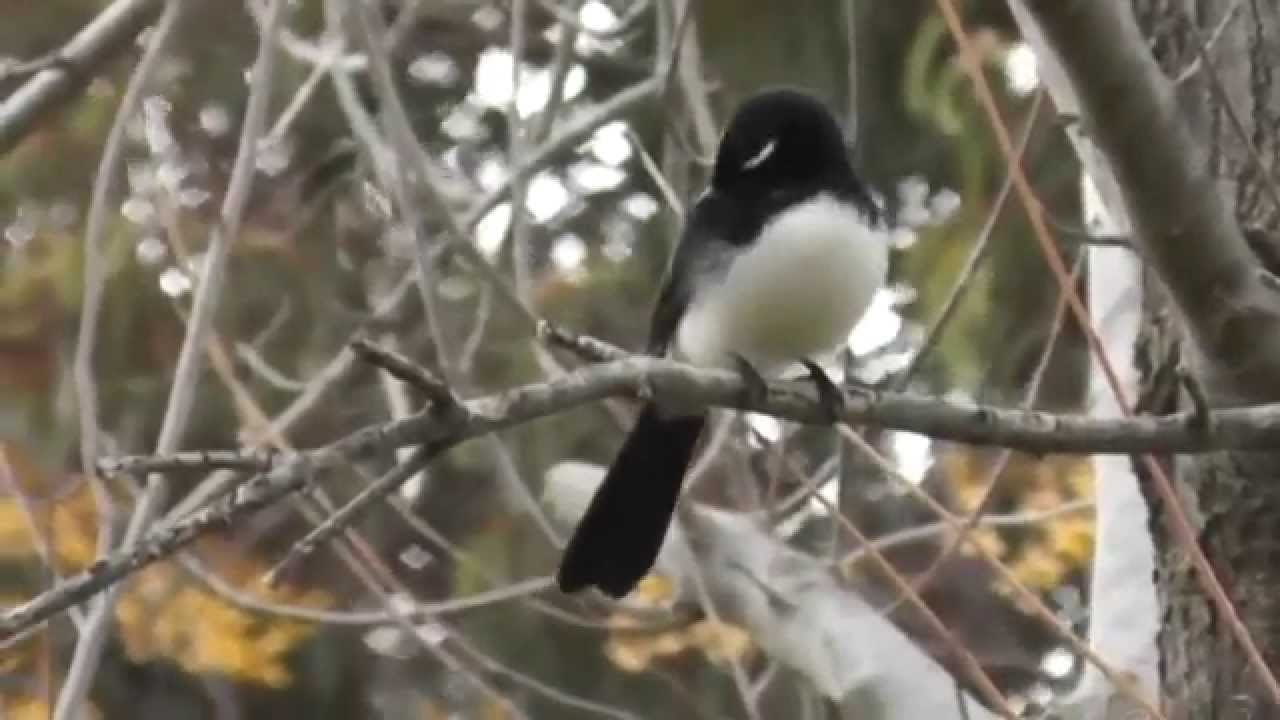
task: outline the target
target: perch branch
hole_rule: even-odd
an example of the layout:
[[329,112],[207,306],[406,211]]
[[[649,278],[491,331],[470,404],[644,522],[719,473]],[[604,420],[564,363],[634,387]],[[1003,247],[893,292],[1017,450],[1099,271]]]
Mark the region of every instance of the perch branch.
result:
[[[409,466],[424,463],[462,442],[610,397],[634,397],[645,391],[693,405],[732,407],[808,424],[826,424],[830,417],[807,382],[775,382],[760,399],[748,398],[740,375],[728,371],[698,368],[665,359],[638,356],[584,367],[551,379],[460,402],[456,412],[443,417],[427,410],[401,420],[364,427],[329,445],[297,453],[260,457],[254,466],[252,450],[238,459],[227,453],[204,455],[241,469],[256,468],[261,473],[238,490],[202,510],[147,533],[135,548],[116,552],[56,588],[0,615],[0,641],[89,597],[149,563],[174,553],[201,535],[227,526],[298,489],[315,473],[407,446],[420,446]],[[872,398],[860,394],[846,398],[842,422],[914,432],[955,442],[1008,447],[1035,453],[1141,453],[1203,452],[1219,449],[1263,449],[1280,445],[1280,404],[1219,409],[1209,427],[1197,427],[1193,413],[1101,419],[1082,415],[1045,413],[944,400],[910,393],[885,393]],[[197,467],[199,454],[173,454],[148,458],[120,458],[109,462],[110,467],[142,472],[160,468]],[[347,522],[394,488],[392,477],[409,477],[406,466],[361,495],[360,505],[338,511]]]

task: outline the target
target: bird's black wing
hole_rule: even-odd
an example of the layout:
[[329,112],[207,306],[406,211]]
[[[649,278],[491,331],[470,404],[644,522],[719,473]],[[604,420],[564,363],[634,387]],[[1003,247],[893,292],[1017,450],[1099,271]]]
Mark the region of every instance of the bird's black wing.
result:
[[647,352],[659,356],[666,354],[685,312],[693,301],[698,279],[713,276],[727,260],[732,249],[724,239],[726,230],[722,217],[724,207],[717,197],[708,193],[690,208],[683,231],[652,314]]
[[679,272],[682,251],[685,246],[683,242],[677,248],[675,261],[671,264],[652,314],[648,342],[646,350],[649,354],[660,356],[665,354],[679,325],[680,320],[688,306],[692,293],[692,288],[687,273]]

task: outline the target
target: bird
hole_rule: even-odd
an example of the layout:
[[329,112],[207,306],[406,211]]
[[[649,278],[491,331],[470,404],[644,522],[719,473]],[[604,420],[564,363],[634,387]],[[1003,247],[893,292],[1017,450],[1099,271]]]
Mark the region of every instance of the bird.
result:
[[[822,398],[835,401],[843,397],[813,360],[846,345],[849,336],[887,279],[889,246],[879,207],[850,164],[840,123],[822,102],[803,90],[784,87],[759,91],[738,105],[721,137],[708,186],[691,207],[651,316],[646,352],[698,366],[741,370],[748,391],[800,364],[808,368]],[[707,420],[706,411],[655,400],[646,402],[566,546],[556,578],[561,592],[572,593],[593,586],[616,598],[626,596],[653,566],[671,522],[686,473]]]

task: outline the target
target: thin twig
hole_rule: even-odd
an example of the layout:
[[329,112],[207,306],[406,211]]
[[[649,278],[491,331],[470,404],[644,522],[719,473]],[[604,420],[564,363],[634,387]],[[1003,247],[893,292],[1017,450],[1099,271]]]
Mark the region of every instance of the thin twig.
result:
[[[412,511],[401,498],[391,495],[387,503],[406,525],[432,545],[442,551],[453,562],[495,587],[502,587],[510,584],[500,573],[453,542]],[[534,595],[520,599],[523,604],[537,612],[570,626],[599,630],[610,630],[615,629],[607,623],[580,618]],[[638,631],[650,631],[669,628],[671,624],[666,617],[663,622],[639,624],[634,627]]]
[[497,468],[498,475],[510,493],[517,501],[513,503],[521,511],[529,515],[550,546],[558,551],[565,549],[566,541],[551,523],[544,510],[542,505],[532,493],[529,483],[523,479],[511,450],[501,437],[495,434],[484,438]]
[[655,184],[666,203],[678,219],[683,220],[685,213],[684,205],[676,192],[644,145],[643,141],[633,129],[628,127],[625,133],[633,149],[637,154],[645,172]]
[[313,96],[320,82],[325,79],[334,65],[342,57],[342,45],[335,43],[331,46],[329,57],[313,66],[308,76],[298,88],[284,110],[278,115],[274,124],[264,135],[262,140],[264,144],[273,144],[281,141],[292,125],[300,115],[302,110]]
[[[1074,500],[1046,510],[995,515],[989,513],[978,518],[979,527],[1010,527],[1021,528],[1059,518],[1065,515],[1074,514],[1093,510],[1096,504],[1091,500]],[[913,527],[875,538],[870,543],[882,551],[928,539],[950,531],[951,525],[939,521]],[[860,561],[865,554],[864,548],[854,548],[836,562],[843,568]]]
[[1211,52],[1226,29],[1242,7],[1243,0],[1235,0],[1232,6],[1224,13],[1222,18],[1206,40],[1202,43],[1201,50],[1197,55],[1196,59],[1192,62],[1172,80],[1173,85],[1177,86],[1186,82],[1199,71],[1205,53]]
[[[519,165],[524,155],[526,125],[520,116],[518,101],[523,79],[522,66],[524,60],[527,6],[526,0],[510,0],[509,26],[509,50],[512,60],[512,93],[506,108],[507,136],[508,140],[507,155],[508,167],[515,167]],[[531,301],[533,289],[533,259],[530,245],[532,229],[528,217],[528,176],[513,178],[511,189],[511,208],[510,221],[507,231],[513,278],[517,295],[526,305]]]
[[292,546],[283,559],[276,564],[266,575],[267,585],[274,585],[293,566],[314,553],[316,549],[349,527],[357,515],[398,488],[412,476],[423,469],[427,463],[445,448],[442,444],[420,448],[407,459],[399,462],[393,469],[366,487],[337,511],[328,517]]
[[535,331],[538,339],[547,344],[567,350],[589,362],[605,362],[627,357],[629,353],[617,347],[593,337],[574,333],[566,328],[542,320]]
[[[549,136],[563,103],[564,86],[575,57],[574,46],[581,28],[578,24],[570,22],[564,15],[558,14],[557,18],[560,23],[560,32],[556,42],[556,49],[551,68],[551,89],[547,104],[542,110],[530,136],[533,143],[542,143]],[[569,0],[565,10],[575,16],[584,0]],[[513,165],[518,164],[520,157],[512,156]]]
[[493,316],[493,298],[495,291],[491,285],[486,284],[481,288],[478,301],[476,306],[472,328],[464,340],[459,351],[458,364],[459,370],[468,375],[472,374],[476,357],[483,343],[489,323]]
[[[165,47],[172,36],[183,9],[183,0],[169,0],[149,39],[143,55],[129,82],[107,137],[92,191],[85,238],[84,294],[73,371],[79,406],[80,448],[82,472],[92,478],[98,451],[97,387],[93,367],[93,359],[105,280],[105,271],[102,246],[106,233],[108,206],[118,178],[119,164],[123,156],[126,128],[156,72]],[[90,613],[56,707],[56,718],[64,720],[78,712],[97,664],[106,631],[105,616],[112,596],[107,594]],[[113,505],[109,495],[97,480],[91,479],[99,522],[97,556],[103,557],[111,544],[111,517]],[[127,5],[138,12],[148,3],[136,2],[129,5],[122,0],[98,18],[104,18],[112,9],[121,10]],[[47,79],[51,83],[70,83],[68,79],[58,76]],[[43,77],[43,73],[28,83],[29,88]],[[0,128],[9,124],[0,121]],[[15,100],[11,97],[6,107]]]
[[601,716],[630,720],[640,717],[621,708],[593,701],[548,684],[514,668],[481,651],[467,640],[462,633],[452,633],[449,639],[475,662],[489,672],[507,678],[516,684],[559,705]]
[[234,347],[235,358],[241,361],[251,374],[275,389],[288,393],[296,393],[304,391],[307,386],[306,382],[286,375],[283,371],[275,367],[251,344],[244,342],[235,342]]
[[[288,619],[327,625],[364,627],[390,624],[396,622],[394,616],[385,610],[326,610],[294,605],[288,605],[262,599],[231,585],[201,563],[193,555],[179,556],[184,569],[218,597],[235,606],[249,611]],[[515,582],[503,586],[437,601],[417,602],[405,609],[407,619],[414,623],[424,623],[441,616],[465,612],[523,599],[554,588],[554,577],[544,576]]]
[[217,469],[226,469],[244,472],[264,472],[269,470],[276,455],[271,452],[248,448],[241,450],[208,450],[138,456],[121,456],[104,458],[96,463],[96,471],[108,477],[122,473],[139,475],[183,471],[207,471]]
[[[349,375],[356,362],[356,354],[346,345],[365,334],[365,328],[357,328],[331,359],[306,384],[305,388],[288,406],[262,427],[244,434],[242,438],[243,452],[251,451],[267,439],[282,437],[298,422],[320,406],[320,401]],[[229,470],[219,470],[203,481],[171,508],[166,515],[165,522],[172,522],[193,513],[209,499],[223,495],[235,478]],[[413,286],[413,272],[407,272],[384,299],[377,303],[370,317],[372,323],[396,312],[410,295],[409,291]]]
[[[991,208],[937,316],[926,331],[925,338],[918,350],[914,353],[907,366],[892,384],[895,389],[901,390],[907,387],[926,358],[940,341],[965,295],[973,285],[972,281],[978,268],[988,255],[995,228],[1003,211],[1013,186],[1013,172],[1007,172],[1005,179],[994,200]],[[1017,147],[1016,156],[1021,163],[1037,121],[1044,94],[1042,89],[1035,96]]]
[[680,18],[676,33],[674,51],[677,59],[672,70],[677,76],[679,88],[690,114],[698,147],[691,154],[694,159],[705,165],[709,165],[706,159],[712,156],[718,140],[718,131],[709,103],[709,95],[702,66],[702,54],[698,38],[697,21],[693,11],[694,0],[670,0],[673,4],[673,16]]
[[[9,495],[21,518],[31,539],[34,550],[47,569],[49,576],[55,585],[62,580],[62,574],[58,568],[56,550],[50,542],[37,519],[29,498],[8,459],[8,454],[4,446],[0,445],[0,489]],[[81,608],[72,607],[68,613],[77,630],[81,630],[85,621]]]
[[389,348],[375,344],[366,338],[357,338],[348,345],[362,360],[384,370],[389,374],[423,393],[432,402],[436,412],[448,412],[458,406],[458,400],[447,384],[432,374],[427,369]]
[[[578,146],[600,127],[655,97],[661,88],[662,75],[652,75],[614,95],[609,99],[576,116],[573,121],[564,125],[545,142],[529,150],[520,165],[512,168],[503,182],[480,199],[449,227],[457,247],[485,278],[492,281],[496,276],[489,273],[492,269],[470,240],[472,230],[490,211],[509,196],[513,182],[517,179],[526,179],[545,167],[567,150]],[[504,281],[498,285],[499,295],[512,306],[531,326],[536,324],[537,317],[509,291],[502,292]]]

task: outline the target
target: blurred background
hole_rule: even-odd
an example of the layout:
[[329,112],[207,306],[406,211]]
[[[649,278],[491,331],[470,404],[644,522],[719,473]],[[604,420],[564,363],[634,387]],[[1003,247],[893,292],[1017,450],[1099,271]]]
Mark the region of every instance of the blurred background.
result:
[[[637,350],[686,204],[702,190],[721,125],[740,99],[769,84],[802,85],[827,101],[846,125],[852,157],[893,218],[892,282],[850,340],[849,372],[885,387],[1053,410],[1083,407],[1088,362],[1079,328],[1061,320],[1059,293],[1007,183],[1004,162],[934,2],[659,0],[394,1],[378,3],[397,91],[420,143],[441,168],[436,198],[421,199],[422,231],[434,246],[433,321],[414,285],[414,234],[328,76],[344,76],[367,114],[385,113],[355,31],[316,0],[287,2],[267,114],[241,230],[235,241],[182,449],[309,448],[421,407],[423,398],[342,352],[348,339],[363,334],[441,372],[465,398],[556,375],[582,361],[548,350],[475,263],[483,258],[538,317]],[[121,595],[85,717],[136,718],[875,717],[842,712],[733,622],[711,616],[659,572],[622,604],[559,595],[549,583],[569,528],[545,482],[562,461],[609,462],[633,408],[621,402],[588,406],[470,442],[443,457],[355,524],[360,542],[323,548],[270,587],[263,575],[321,517],[396,463],[389,455],[325,476],[322,495],[276,506],[130,578]],[[72,372],[85,296],[85,223],[104,142],[143,45],[130,38],[84,88],[0,155],[0,604],[18,604],[94,561],[104,531],[121,534],[138,491],[138,479],[87,477],[81,460],[82,408]],[[237,150],[264,6],[246,3],[189,3],[136,113],[129,118],[101,250],[105,273],[93,357],[98,455],[148,453],[156,446],[205,253]],[[832,573],[948,668],[948,652],[831,517],[836,512],[885,545],[885,553],[1019,706],[1033,707],[1072,686],[1079,664],[965,546],[954,553],[932,514],[873,465],[839,447],[830,430],[733,417],[692,498],[726,510],[771,510],[798,488],[780,468],[785,463],[816,479],[827,503],[804,499],[787,507],[777,535],[796,549],[831,560]],[[865,435],[913,481],[958,513],[981,507],[1002,520],[973,532],[1067,623],[1085,628],[1093,472],[1087,460],[1002,453],[869,429]],[[999,0],[959,3],[1038,195],[1063,228],[1079,224],[1079,168],[1038,85],[1034,61]],[[66,617],[0,650],[0,718],[48,718],[78,637]],[[31,75],[25,65],[57,48],[109,4],[94,0],[9,1],[0,31],[0,96],[15,92]],[[440,201],[468,225],[473,254],[452,248]],[[596,114],[658,73],[662,87],[594,122]],[[423,609],[409,626],[385,620],[387,601]],[[204,472],[173,475],[174,503],[207,479]],[[347,55],[335,60],[334,33],[347,33]],[[511,172],[534,156],[532,173]]]

